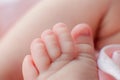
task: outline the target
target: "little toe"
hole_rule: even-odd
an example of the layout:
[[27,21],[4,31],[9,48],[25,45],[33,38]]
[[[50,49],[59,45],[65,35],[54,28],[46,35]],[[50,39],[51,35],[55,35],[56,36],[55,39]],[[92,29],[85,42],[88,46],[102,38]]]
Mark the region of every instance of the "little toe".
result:
[[40,73],[41,73],[45,72],[48,68],[51,62],[51,61],[47,52],[46,49],[44,42],[40,39],[35,39],[32,43],[31,48],[31,52],[33,59],[34,62],[39,72]]
[[29,55],[27,56],[26,56],[23,62],[23,74],[24,80],[35,80],[37,78],[38,74],[38,72],[35,66],[31,56]]
[[60,49],[57,38],[56,37],[56,36],[53,31],[49,29],[49,30],[44,31],[41,36],[43,41],[44,41],[45,45],[47,49],[48,54],[53,62],[55,60],[61,55],[61,53]]
[[78,25],[73,29],[71,33],[74,40],[76,44],[77,51],[79,54],[80,55],[88,57],[92,57],[91,56],[93,57],[94,53],[94,49],[93,38],[92,31],[90,27],[86,24],[80,24]]

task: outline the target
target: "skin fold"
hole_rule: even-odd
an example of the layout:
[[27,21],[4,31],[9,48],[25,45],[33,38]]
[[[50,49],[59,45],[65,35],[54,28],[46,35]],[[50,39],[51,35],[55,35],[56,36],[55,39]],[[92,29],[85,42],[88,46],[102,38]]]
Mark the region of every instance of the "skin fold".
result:
[[[30,44],[34,38],[39,37],[43,30],[47,29],[48,28],[52,28],[49,26],[52,26],[57,23],[60,22],[62,22],[68,25],[70,30],[77,24],[82,23],[86,23],[91,26],[95,39],[96,49],[100,49],[104,46],[106,45],[115,43],[118,44],[120,43],[119,32],[120,28],[119,24],[120,24],[119,19],[120,15],[119,6],[119,0],[113,0],[115,1],[109,0],[98,0],[100,1],[92,0],[93,1],[87,0],[62,0],[45,0],[40,2],[27,13],[20,21],[16,23],[12,29],[6,34],[6,36],[2,39],[0,47],[0,52],[5,54],[1,54],[0,59],[1,66],[0,67],[0,77],[3,76],[17,76],[18,79],[16,80],[20,80],[21,76],[22,76],[21,71],[21,66],[23,59],[26,54],[30,54],[29,48]],[[14,68],[14,65],[16,65],[16,68]],[[15,47],[10,47],[13,46]],[[15,75],[13,74],[16,73]],[[9,65],[9,69],[8,67]]]

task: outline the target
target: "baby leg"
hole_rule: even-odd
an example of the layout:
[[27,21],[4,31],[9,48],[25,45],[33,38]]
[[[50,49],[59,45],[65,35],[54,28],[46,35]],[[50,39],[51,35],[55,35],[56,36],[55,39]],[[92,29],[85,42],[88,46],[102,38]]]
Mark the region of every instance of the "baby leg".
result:
[[[91,26],[94,33],[94,36],[98,25],[105,12],[106,12],[109,4],[109,0],[70,0],[44,0],[39,3],[18,22],[16,24],[12,30],[8,32],[1,42],[0,49],[1,54],[0,55],[0,77],[7,74],[10,76],[14,76],[18,78],[21,76],[19,76],[22,73],[21,66],[23,59],[25,55],[30,53],[29,48],[30,44],[34,38],[39,37],[41,36],[42,31],[48,28],[49,28],[58,22],[62,22],[66,23],[69,27],[71,30],[76,24],[81,23],[87,23]],[[20,79],[16,79],[18,80]],[[14,66],[15,65],[17,66]]]

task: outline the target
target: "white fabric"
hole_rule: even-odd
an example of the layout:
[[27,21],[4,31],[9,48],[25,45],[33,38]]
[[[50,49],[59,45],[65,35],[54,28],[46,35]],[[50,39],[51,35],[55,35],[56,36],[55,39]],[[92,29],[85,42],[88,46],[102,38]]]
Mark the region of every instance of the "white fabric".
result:
[[110,75],[113,76],[116,80],[120,80],[120,61],[118,61],[118,58],[120,60],[119,57],[120,59],[120,50],[118,51],[113,52],[112,54],[113,54],[111,59],[107,54],[106,52],[105,54],[105,51],[106,49],[114,47],[114,48],[118,48],[119,47],[120,49],[120,45],[109,45],[111,46],[107,46],[103,48],[100,52],[98,59],[98,67],[104,72],[105,72]]

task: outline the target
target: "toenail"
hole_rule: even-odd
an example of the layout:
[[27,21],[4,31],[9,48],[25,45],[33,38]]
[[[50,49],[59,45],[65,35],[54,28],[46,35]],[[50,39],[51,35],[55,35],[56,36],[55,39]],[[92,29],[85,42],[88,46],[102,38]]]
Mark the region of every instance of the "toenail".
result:
[[77,29],[82,31],[76,31],[78,32],[77,35],[80,36],[78,35],[91,36],[92,35],[91,31],[88,25],[86,24],[79,24],[76,26],[76,30]]
[[53,34],[52,30],[50,29],[49,29],[44,32],[42,33],[45,34]]
[[66,24],[62,23],[59,23],[54,26],[56,27],[66,27]]

